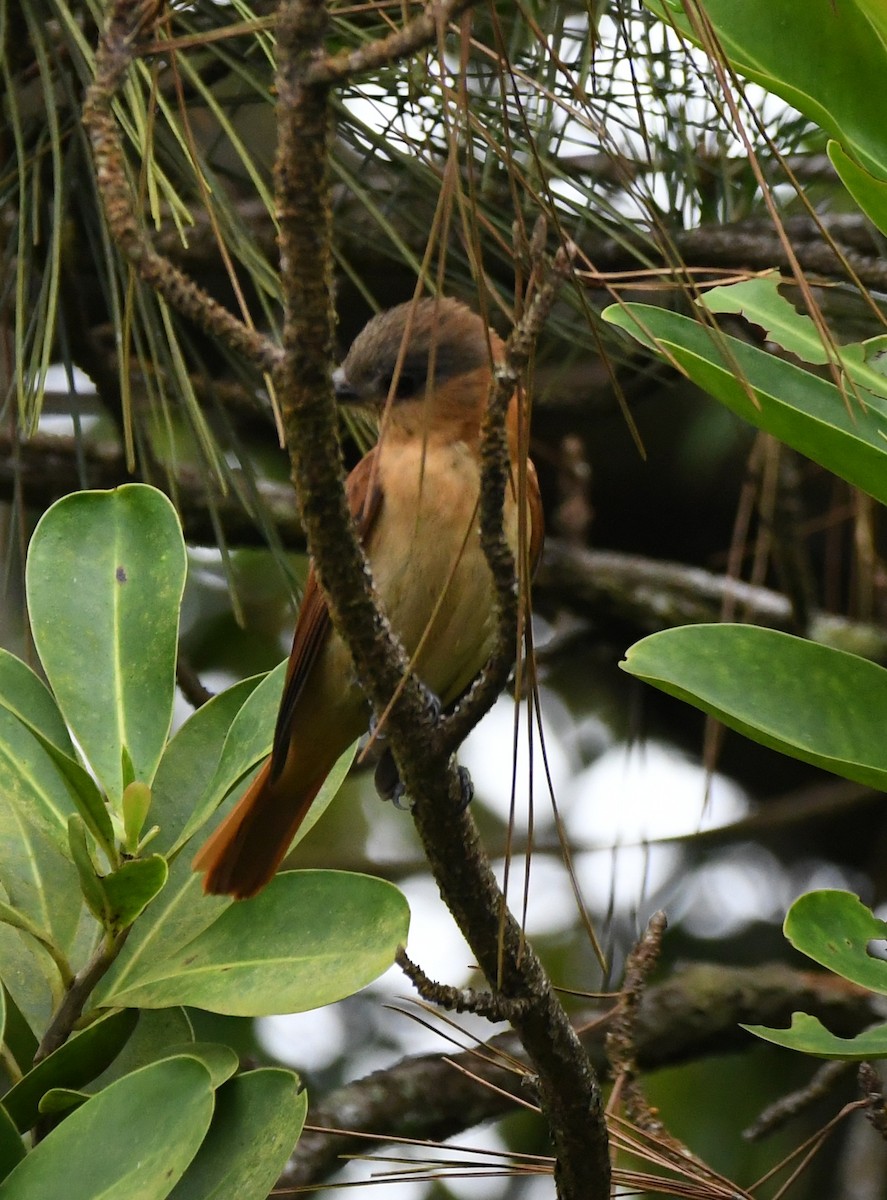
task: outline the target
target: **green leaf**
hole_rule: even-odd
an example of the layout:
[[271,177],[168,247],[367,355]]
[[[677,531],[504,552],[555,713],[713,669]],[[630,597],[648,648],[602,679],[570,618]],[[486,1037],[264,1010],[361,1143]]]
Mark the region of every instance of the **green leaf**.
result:
[[234,717],[226,734],[214,773],[196,804],[193,796],[190,815],[173,849],[179,848],[205,823],[231,789],[259,762],[270,752],[287,666],[285,660],[268,674],[251,692]]
[[126,991],[131,980],[147,975],[154,967],[210,926],[233,901],[228,896],[207,896],[203,894],[200,878],[191,869],[190,856],[181,854],[171,863],[167,884],[145,914],[132,928],[123,949],[107,973],[99,982],[91,998],[93,1005],[102,1006],[109,1002],[108,998]]
[[240,1064],[238,1055],[232,1047],[221,1043],[189,1040],[177,1045],[169,1046],[164,1057],[184,1055],[198,1059],[206,1068],[210,1075],[213,1088],[217,1089],[236,1074]]
[[[225,740],[235,716],[265,676],[255,676],[236,684],[214,697],[191,715],[175,734],[164,751],[153,783],[152,820],[159,825],[160,831],[154,844],[160,852],[169,853],[206,790],[216,770]],[[274,717],[272,713],[269,728],[273,728]]]
[[[0,807],[0,895],[9,906],[30,920],[60,952],[70,958],[75,947],[83,907],[76,870],[73,865],[39,829],[24,818],[16,805],[8,802],[8,794]],[[43,991],[33,974],[36,968],[51,988],[59,985],[58,970],[45,953],[22,943],[20,933],[0,929],[0,974],[28,1020],[32,1021],[44,1006],[36,999]]]
[[[874,172],[887,176],[887,132],[873,114],[872,99],[882,88],[885,57],[884,43],[869,18],[877,6],[862,0],[844,0],[838,5],[829,0],[750,0],[705,0],[703,7],[729,60],[741,73],[783,98],[845,144],[856,158]],[[644,0],[653,11],[692,37],[692,30],[681,0]]]
[[65,848],[67,819],[77,808],[74,790],[58,767],[54,752],[45,746],[41,738],[7,709],[0,707],[0,793],[4,798],[4,808],[14,807],[19,815],[41,831],[59,849]]
[[21,1138],[14,1124],[4,1108],[0,1105],[0,1181],[4,1180],[10,1172],[25,1156],[26,1151]]
[[12,996],[5,987],[1,987],[0,994],[2,992],[6,1015],[3,1044],[7,1052],[21,1073],[30,1069],[38,1048],[38,1040]]
[[851,1038],[838,1037],[826,1029],[816,1017],[803,1013],[795,1012],[789,1029],[778,1029],[755,1025],[742,1025],[746,1030],[768,1042],[818,1057],[848,1061],[863,1061],[887,1056],[887,1025],[881,1025],[863,1032]]
[[105,894],[92,855],[85,824],[79,814],[71,814],[68,825],[69,848],[76,868],[82,894],[90,910],[97,919],[104,924],[106,916]]
[[35,755],[32,742],[21,734],[9,733],[14,728],[7,722],[0,723],[0,740],[6,749],[6,772],[16,771],[20,778],[17,791],[24,800],[34,803],[29,816],[40,824],[41,814],[50,835],[61,841],[61,835],[72,800],[101,845],[109,849],[113,843],[111,824],[101,796],[93,780],[80,764],[55,700],[43,682],[22,662],[4,651],[0,651],[0,707],[19,720],[40,744],[61,778],[57,780],[40,771],[41,787],[35,772]]
[[139,841],[151,806],[152,798],[151,789],[144,783],[134,781],[125,788],[122,799],[122,813],[124,829],[124,840],[128,854],[134,855],[138,853]]
[[52,1088],[46,1092],[40,1100],[39,1109],[40,1115],[54,1116],[69,1112],[86,1102],[89,1098],[89,1093],[70,1088]]
[[53,696],[43,681],[22,661],[5,650],[0,649],[0,706],[5,707],[35,733],[47,740],[69,758],[75,758],[75,751],[63,719]]
[[208,1071],[197,1059],[182,1056],[164,1060],[127,1076],[100,1092],[68,1116],[18,1164],[0,1186],[0,1200],[34,1200],[61,1196],[68,1200],[163,1200],[191,1162],[208,1130],[213,1110],[213,1092]]
[[[269,754],[287,663],[283,661],[251,693],[230,725],[216,769],[199,802],[191,807],[190,815],[174,845],[172,854],[179,849],[217,813],[216,823],[220,822],[237,802],[244,789],[233,793],[224,807],[221,802],[251,769]],[[295,845],[308,834],[337,794],[353,762],[358,744],[356,740],[339,758],[328,775],[290,845]],[[203,836],[208,836],[211,824]]]
[[104,1071],[120,1052],[137,1025],[138,1013],[132,1010],[121,1010],[102,1018],[75,1035],[36,1066],[9,1090],[3,1098],[3,1106],[21,1133],[29,1130],[38,1119],[40,1098],[51,1088],[69,1088],[78,1089]]
[[793,283],[774,271],[734,285],[716,287],[699,297],[698,304],[713,313],[737,313],[763,329],[769,339],[808,362],[822,365],[830,361],[818,330],[810,317],[798,311],[778,290],[779,283]]
[[689,378],[755,427],[763,429],[881,501],[887,504],[887,407],[881,397],[866,392],[866,409],[854,404],[851,412],[837,386],[799,367],[675,313],[645,305],[611,306],[602,314],[606,320],[625,329],[641,343],[661,353],[685,371]]
[[665,630],[641,640],[628,650],[622,668],[668,693],[692,703],[753,740],[840,775],[882,790],[887,788],[887,739],[884,735],[883,713],[887,712],[887,670],[858,656],[775,631],[754,626],[721,624],[688,626]]
[[125,784],[125,760],[131,761],[135,778],[150,785],[169,732],[172,713],[178,618],[186,567],[185,551],[177,516],[169,500],[153,488],[133,483],[108,492],[78,492],[62,498],[43,515],[31,539],[26,576],[29,611],[38,652],[61,710],[110,799],[119,804]]
[[[841,370],[861,390],[859,394],[867,404],[873,400],[869,393],[882,397],[887,396],[887,379],[882,372],[867,363],[867,343],[852,343],[826,349],[819,331],[810,317],[797,311],[778,289],[779,284],[792,282],[782,278],[776,270],[765,275],[733,285],[717,287],[700,297],[699,304],[713,313],[740,313],[749,321],[763,328],[770,340],[811,363],[820,365],[837,360]],[[852,387],[848,387],[849,402],[853,404],[856,399]],[[884,192],[887,197],[887,184],[883,184]]]
[[131,974],[125,986],[104,995],[101,1002],[149,1007],[184,1004],[232,1015],[253,1016],[302,1011],[333,1002],[364,987],[392,964],[398,945],[405,944],[410,916],[405,898],[392,884],[368,876],[334,871],[302,871],[280,873],[256,898],[229,906],[209,928],[143,973]]
[[130,926],[164,887],[168,876],[168,869],[165,859],[159,855],[152,855],[145,858],[125,862],[119,869],[99,879],[105,899],[105,922],[108,929],[115,934]]
[[187,1014],[183,1008],[170,1008],[163,1010],[129,1010],[137,1012],[138,1022],[134,1031],[120,1053],[105,1071],[89,1084],[86,1089],[90,1093],[98,1092],[109,1084],[151,1063],[172,1057],[172,1049],[176,1047],[176,1055],[188,1054],[187,1046],[194,1044],[194,1033]]
[[840,178],[853,198],[866,215],[883,233],[887,233],[887,182],[878,178],[852,160],[837,141],[829,140],[827,147],[827,153]]
[[820,890],[801,895],[790,908],[784,922],[784,934],[796,949],[845,979],[876,992],[887,994],[887,961],[869,954],[869,943],[887,941],[887,924],[879,919],[853,894],[837,890]]
[[216,1110],[210,1130],[196,1157],[171,1194],[170,1200],[265,1200],[270,1194],[301,1132],[307,1110],[306,1092],[297,1093],[298,1081],[290,1071],[268,1068],[245,1073],[225,1084],[217,1093]]
[[62,989],[56,966],[46,949],[18,931],[0,923],[0,978],[37,1042],[47,1027],[54,1008],[61,998]]

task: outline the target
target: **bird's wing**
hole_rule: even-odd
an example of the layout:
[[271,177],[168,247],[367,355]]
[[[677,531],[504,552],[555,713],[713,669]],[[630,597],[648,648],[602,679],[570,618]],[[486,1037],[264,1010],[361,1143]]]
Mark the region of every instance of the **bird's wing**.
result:
[[[312,562],[296,623],[284,689],[275,729],[271,762],[271,781],[275,779],[283,769],[289,749],[293,715],[311,670],[331,629],[330,614]],[[346,493],[352,517],[358,525],[358,537],[364,545],[381,508],[383,494],[375,467],[375,449],[369,452],[348,475]]]

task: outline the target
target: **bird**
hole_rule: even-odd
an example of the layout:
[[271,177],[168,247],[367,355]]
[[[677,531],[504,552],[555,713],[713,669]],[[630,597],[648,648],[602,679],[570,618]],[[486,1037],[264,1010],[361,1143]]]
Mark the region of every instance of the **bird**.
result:
[[[481,473],[481,428],[496,364],[503,360],[504,343],[469,306],[452,298],[431,296],[378,313],[359,333],[332,378],[337,400],[342,405],[372,410],[382,420],[379,441],[352,470],[346,482],[347,497],[383,608],[418,677],[446,710],[461,697],[489,659],[496,635],[493,579],[480,543],[478,513]],[[270,882],[336,759],[367,729],[368,705],[356,681],[349,652],[334,627],[312,565],[299,609],[271,754],[239,802],[197,853],[192,868],[204,873],[204,892],[247,899]],[[540,555],[543,535],[542,507],[536,471],[528,458],[523,489],[518,487],[518,393],[514,393],[506,422],[512,470],[503,505],[503,530],[513,552],[518,555],[520,490],[524,495],[528,561],[532,571]]]

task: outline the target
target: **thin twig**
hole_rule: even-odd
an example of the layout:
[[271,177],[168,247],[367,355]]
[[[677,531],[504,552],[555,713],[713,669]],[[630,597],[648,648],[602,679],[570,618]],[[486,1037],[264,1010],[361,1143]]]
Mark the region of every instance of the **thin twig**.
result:
[[350,51],[315,62],[306,72],[306,81],[310,84],[329,86],[343,83],[355,75],[377,70],[411,55],[435,42],[439,31],[448,23],[476,4],[479,0],[431,0],[421,14],[387,36]]
[[74,978],[46,1031],[34,1057],[35,1066],[65,1042],[82,1014],[86,1002],[97,984],[113,963],[123,946],[129,931],[130,926],[115,937],[106,934],[89,962]]
[[434,981],[415,963],[408,957],[404,949],[399,947],[396,959],[397,963],[410,980],[422,998],[430,1004],[458,1013],[469,1012],[483,1017],[493,1022],[512,1021],[516,1014],[526,1010],[529,999],[510,1000],[493,992],[480,992],[473,988],[456,988]]

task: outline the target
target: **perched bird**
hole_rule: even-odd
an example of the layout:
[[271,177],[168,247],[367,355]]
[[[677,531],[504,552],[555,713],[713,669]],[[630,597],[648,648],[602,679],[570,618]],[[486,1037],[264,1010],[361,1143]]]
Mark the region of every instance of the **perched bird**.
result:
[[[347,480],[347,496],[384,608],[418,675],[446,708],[459,698],[484,665],[492,649],[495,634],[492,577],[480,545],[478,523],[481,424],[491,384],[492,364],[503,354],[503,343],[470,308],[450,298],[430,298],[396,307],[373,318],[356,338],[333,380],[340,403],[371,408],[384,415],[379,443],[356,466]],[[368,706],[355,679],[349,652],[333,627],[312,567],[299,613],[271,755],[242,799],[196,855],[194,870],[205,871],[204,890],[244,898],[254,895],[271,879],[337,757],[367,728]],[[517,397],[507,415],[512,477],[504,502],[504,531],[516,554],[518,547]],[[530,564],[538,560],[544,528],[536,472],[528,461],[525,486]]]

